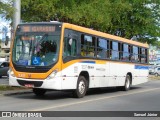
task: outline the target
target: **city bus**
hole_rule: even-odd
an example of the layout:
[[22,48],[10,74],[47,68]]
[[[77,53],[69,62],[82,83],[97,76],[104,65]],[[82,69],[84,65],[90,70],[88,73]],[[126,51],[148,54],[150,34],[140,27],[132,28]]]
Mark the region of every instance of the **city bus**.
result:
[[148,81],[148,44],[135,41],[112,35],[91,29],[75,25],[69,23],[57,22],[35,22],[31,23],[24,23],[18,25],[15,33],[14,39],[11,46],[10,69],[9,78],[9,82],[10,86],[22,86],[32,88],[35,95],[43,95],[49,90],[67,90],[72,91],[73,95],[78,98],[84,97],[88,89],[93,88],[118,87],[117,88],[125,91],[129,90],[132,86],[143,83]]

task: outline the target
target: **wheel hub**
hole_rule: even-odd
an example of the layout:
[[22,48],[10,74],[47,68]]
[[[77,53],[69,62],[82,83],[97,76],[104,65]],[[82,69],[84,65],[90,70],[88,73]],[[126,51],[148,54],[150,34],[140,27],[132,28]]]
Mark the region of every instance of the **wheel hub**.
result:
[[85,84],[82,80],[81,82],[80,80],[79,87],[78,86],[80,94],[83,94],[85,90]]

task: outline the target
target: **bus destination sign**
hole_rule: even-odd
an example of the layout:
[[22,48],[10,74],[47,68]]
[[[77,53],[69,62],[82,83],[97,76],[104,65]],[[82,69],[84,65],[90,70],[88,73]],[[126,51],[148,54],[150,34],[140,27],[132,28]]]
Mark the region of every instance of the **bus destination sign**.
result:
[[24,32],[54,32],[55,30],[55,26],[48,26],[40,25],[36,26],[24,25],[26,26],[21,26],[21,31]]

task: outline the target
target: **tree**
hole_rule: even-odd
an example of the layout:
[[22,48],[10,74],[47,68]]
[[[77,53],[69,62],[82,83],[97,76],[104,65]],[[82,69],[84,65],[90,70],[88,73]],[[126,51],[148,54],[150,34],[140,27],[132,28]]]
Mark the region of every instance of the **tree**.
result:
[[86,0],[35,0],[37,1],[29,0],[23,0],[22,3],[22,19],[25,21],[42,21],[59,20],[59,21],[72,23],[97,30],[124,37],[130,39],[134,36],[138,41],[152,43],[152,44],[156,42],[158,38],[156,37],[160,36],[160,9],[159,4],[160,6],[160,1],[142,0]]
[[12,7],[12,0],[8,0],[7,4],[6,2],[3,2],[0,0],[0,14],[2,14],[4,18],[5,17],[7,19],[11,19],[13,15],[15,9]]

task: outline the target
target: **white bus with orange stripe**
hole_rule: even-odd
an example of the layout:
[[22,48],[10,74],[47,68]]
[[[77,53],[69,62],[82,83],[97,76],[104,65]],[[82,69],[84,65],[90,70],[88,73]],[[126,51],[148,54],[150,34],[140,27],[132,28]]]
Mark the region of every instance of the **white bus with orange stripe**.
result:
[[11,52],[10,63],[10,67],[9,84],[12,86],[22,86],[29,87],[33,88],[33,92],[37,95],[44,95],[47,90],[72,90],[75,97],[85,97],[86,91],[90,88],[94,88],[111,87],[115,86],[121,89],[126,90],[130,90],[131,85],[135,85],[149,81],[148,80],[148,46],[146,43],[142,43],[111,35],[86,28],[67,23],[55,22],[41,22],[37,23],[31,23],[19,24],[17,27],[14,39],[12,43]]

